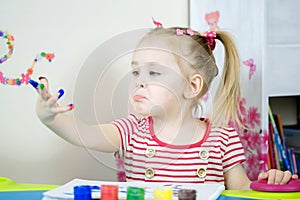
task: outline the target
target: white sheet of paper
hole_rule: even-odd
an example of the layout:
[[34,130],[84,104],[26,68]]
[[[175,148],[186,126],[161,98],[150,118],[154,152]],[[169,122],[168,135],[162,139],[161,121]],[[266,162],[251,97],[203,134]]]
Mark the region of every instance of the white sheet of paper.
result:
[[[210,184],[204,183],[206,184],[199,184],[177,183],[158,183],[136,182],[115,182],[101,181],[78,179],[73,179],[73,180],[59,187],[49,191],[45,192],[44,195],[43,200],[73,200],[74,198],[73,191],[73,187],[82,185],[99,186],[101,187],[102,184],[119,185],[119,200],[126,200],[126,195],[127,187],[130,186],[144,188],[145,190],[145,200],[153,200],[153,190],[159,188],[171,188],[173,191],[173,200],[178,200],[177,196],[177,192],[181,189],[195,189],[197,192],[197,200],[199,199],[212,200],[217,199],[222,192],[225,188],[224,185],[214,183]],[[100,199],[100,190],[93,190],[92,197],[96,199]]]

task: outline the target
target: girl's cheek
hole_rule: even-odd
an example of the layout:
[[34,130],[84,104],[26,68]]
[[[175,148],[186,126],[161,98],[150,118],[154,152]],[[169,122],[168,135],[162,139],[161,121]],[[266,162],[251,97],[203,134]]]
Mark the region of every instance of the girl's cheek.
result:
[[130,81],[128,88],[128,93],[129,95],[132,94],[136,87],[136,83],[134,81]]
[[171,91],[173,93],[177,93],[181,91],[186,87],[186,83],[185,79],[181,76],[177,74],[173,74],[171,77],[171,75],[163,78],[159,80],[159,84],[164,87]]
[[133,102],[133,96],[135,93],[137,89],[136,84],[132,82],[130,82],[128,89],[128,96],[129,98],[128,100],[130,104],[131,106]]

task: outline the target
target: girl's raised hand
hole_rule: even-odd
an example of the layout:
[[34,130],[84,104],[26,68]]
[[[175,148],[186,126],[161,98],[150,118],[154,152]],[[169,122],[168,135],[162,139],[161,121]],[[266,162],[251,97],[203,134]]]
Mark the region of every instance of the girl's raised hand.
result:
[[43,77],[39,77],[40,83],[37,82],[33,80],[30,80],[29,83],[35,88],[39,95],[37,102],[36,109],[37,114],[40,119],[43,123],[49,123],[54,120],[55,116],[59,113],[63,113],[73,109],[73,104],[71,104],[67,106],[61,106],[56,102],[63,96],[64,92],[61,88],[57,93],[53,94],[50,94],[49,90],[49,86],[47,78]]
[[258,179],[259,180],[266,179],[268,180],[268,184],[287,184],[290,180],[291,179],[298,179],[298,176],[296,174],[292,175],[293,174],[289,171],[284,171],[284,172],[280,170],[274,169],[272,169],[267,172],[263,172],[259,174]]

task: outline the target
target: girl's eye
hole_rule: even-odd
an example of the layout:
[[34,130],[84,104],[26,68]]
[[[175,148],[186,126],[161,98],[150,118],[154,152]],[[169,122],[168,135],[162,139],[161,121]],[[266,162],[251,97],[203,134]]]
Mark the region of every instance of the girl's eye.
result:
[[148,73],[152,76],[157,76],[161,75],[161,73],[153,71],[151,71]]
[[139,75],[139,71],[132,71],[132,75],[134,76],[138,76]]

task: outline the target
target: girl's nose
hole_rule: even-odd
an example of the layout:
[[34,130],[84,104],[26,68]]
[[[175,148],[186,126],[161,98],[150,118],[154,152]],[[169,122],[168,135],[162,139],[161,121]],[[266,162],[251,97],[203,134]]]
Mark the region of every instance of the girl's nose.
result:
[[137,86],[137,88],[145,88],[146,86],[146,84],[142,83],[138,83]]

